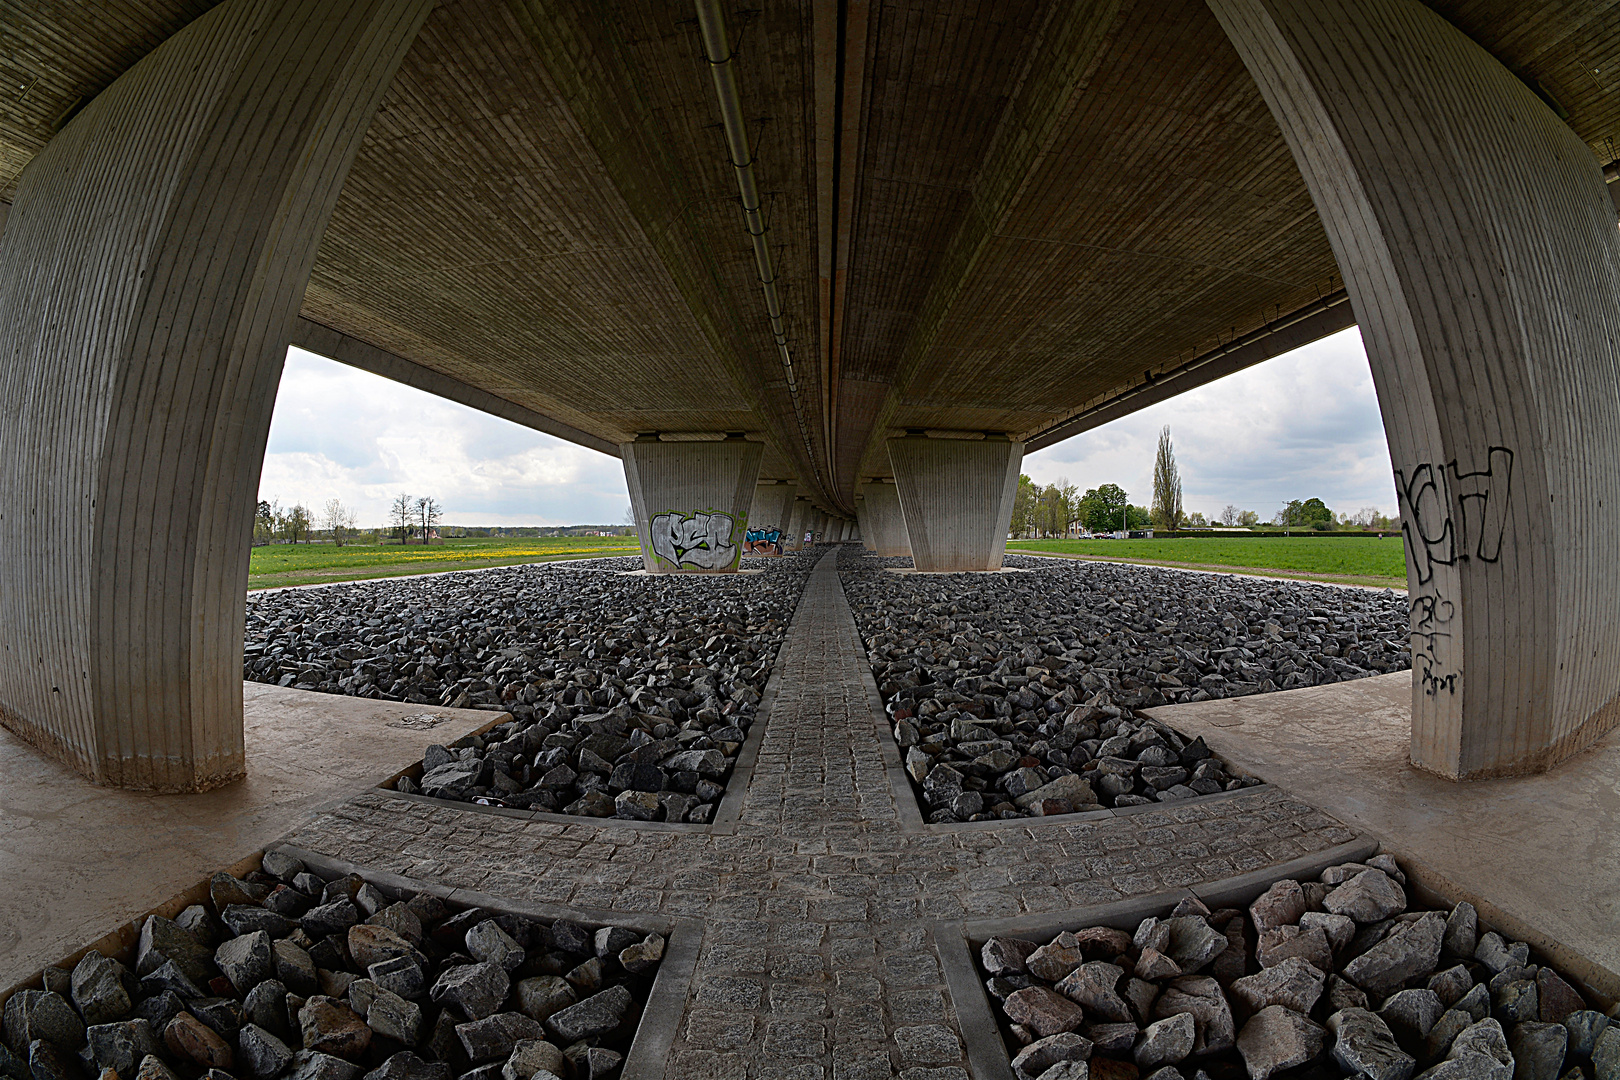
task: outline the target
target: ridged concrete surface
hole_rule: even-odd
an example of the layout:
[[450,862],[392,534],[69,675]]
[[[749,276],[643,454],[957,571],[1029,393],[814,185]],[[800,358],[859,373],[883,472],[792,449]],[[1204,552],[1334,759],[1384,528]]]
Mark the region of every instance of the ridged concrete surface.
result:
[[695,572],[681,556],[680,537],[670,538],[671,520],[699,520],[721,513],[732,519],[726,536],[713,538],[713,548],[734,549],[734,555],[725,566],[705,567],[697,572],[736,572],[740,559],[749,512],[753,502],[764,444],[740,439],[717,441],[643,441],[621,444],[621,453],[645,567],[648,573]]
[[915,569],[928,572],[997,570],[1001,567],[1024,444],[996,439],[975,440],[910,436],[888,441],[888,450]]
[[274,397],[289,337],[326,221],[372,113],[431,2],[427,0],[228,0],[166,41],[98,96],[32,161],[21,179],[0,250],[0,411],[0,544],[0,721],[100,782],[169,792],[207,788],[242,776],[241,632],[252,513]]
[[909,556],[912,552],[907,536],[905,522],[896,485],[892,483],[877,482],[861,484],[863,512],[861,531],[865,546],[879,556]]
[[1377,387],[1405,524],[1414,657],[1412,756],[1417,765],[1451,778],[1475,778],[1538,771],[1580,749],[1620,722],[1620,535],[1612,526],[1620,488],[1620,243],[1613,206],[1589,149],[1523,82],[1446,21],[1415,0],[1209,0],[1277,118],[1314,198],[1351,296]]

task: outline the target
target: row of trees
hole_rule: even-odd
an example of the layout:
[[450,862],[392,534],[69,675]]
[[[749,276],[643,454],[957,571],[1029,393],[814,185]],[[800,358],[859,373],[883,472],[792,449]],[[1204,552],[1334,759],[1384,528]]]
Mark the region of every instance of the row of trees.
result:
[[[318,530],[324,530],[326,538],[339,546],[356,541],[361,534],[355,527],[356,513],[339,499],[333,498],[317,511],[298,503],[284,509],[277,500],[258,502],[254,525],[254,543],[312,543]],[[417,539],[424,543],[435,536],[437,527],[442,518],[442,505],[432,496],[415,497],[401,493],[391,507],[390,531],[402,545]]]
[[254,525],[254,543],[267,543],[279,540],[288,543],[311,543],[316,529],[324,528],[333,542],[341,546],[355,537],[355,513],[338,499],[330,499],[318,512],[298,503],[284,509],[277,501],[260,501],[257,506]]
[[[1084,530],[1094,533],[1156,529],[1171,532],[1185,527],[1202,528],[1217,524],[1235,528],[1260,526],[1260,514],[1228,503],[1211,522],[1200,512],[1185,512],[1181,480],[1168,425],[1161,430],[1154,465],[1151,508],[1131,505],[1126,492],[1116,484],[1104,484],[1082,493],[1064,478],[1044,487],[1021,474],[1010,525],[1014,537],[1062,537]],[[1319,498],[1287,502],[1271,520],[1286,529],[1298,528],[1319,531],[1339,529],[1390,530],[1400,524],[1371,507],[1349,514],[1336,514]]]

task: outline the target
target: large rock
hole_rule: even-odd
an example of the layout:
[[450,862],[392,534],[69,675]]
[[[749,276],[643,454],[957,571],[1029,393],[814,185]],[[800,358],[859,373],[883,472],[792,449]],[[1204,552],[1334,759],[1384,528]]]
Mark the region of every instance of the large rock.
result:
[[1568,1032],[1562,1023],[1525,1022],[1516,1025],[1509,1037],[1509,1045],[1514,1061],[1514,1080],[1558,1080],[1562,1073],[1568,1042]]
[[1003,1001],[1003,1010],[1014,1023],[1022,1024],[1038,1036],[1045,1037],[1078,1030],[1086,1020],[1084,1010],[1073,1001],[1045,987],[1032,987],[1016,991]]
[[[1343,972],[1344,976],[1376,998],[1381,998],[1399,989],[1406,980],[1432,973],[1438,962],[1445,926],[1445,915],[1438,913],[1429,913],[1397,930],[1387,938],[1347,964]],[[1363,873],[1356,880],[1369,875]]]
[[1325,1037],[1324,1029],[1304,1016],[1281,1005],[1271,1005],[1252,1016],[1237,1037],[1236,1046],[1242,1057],[1251,1080],[1267,1080],[1272,1074],[1310,1062],[1322,1053]]
[[1327,976],[1311,962],[1301,957],[1291,957],[1256,974],[1235,980],[1230,987],[1232,997],[1256,1013],[1272,1005],[1280,1004],[1300,1013],[1308,1015],[1321,995]]
[[547,1018],[545,1025],[567,1045],[586,1038],[604,1035],[612,1031],[622,1023],[632,1003],[630,991],[622,985],[616,985],[593,995],[572,1006],[561,1010]]
[[1196,1027],[1193,1057],[1214,1054],[1233,1048],[1235,1040],[1235,1026],[1231,1010],[1218,982],[1209,976],[1191,976],[1174,980],[1160,994],[1153,1007],[1153,1015],[1158,1019],[1184,1013],[1192,1014]]
[[1049,943],[1034,950],[1026,957],[1024,969],[1033,975],[1048,982],[1058,982],[1086,961],[1087,957],[1081,941],[1076,935],[1066,932],[1060,934]]
[[536,976],[520,981],[517,986],[517,1001],[520,1011],[537,1021],[543,1021],[555,1013],[576,1003],[579,997],[573,986],[560,976]]
[[355,1064],[322,1052],[307,1050],[295,1052],[293,1066],[287,1080],[354,1080],[359,1071]]
[[1562,1024],[1566,1017],[1576,1012],[1586,1009],[1586,1003],[1579,993],[1549,967],[1541,967],[1536,976],[1540,1018],[1542,1022]]
[[390,1056],[378,1067],[365,1074],[364,1080],[452,1080],[451,1068],[447,1063],[436,1061],[426,1061],[407,1050]]
[[[106,1024],[127,1016],[133,1004],[123,982],[128,974],[123,965],[94,951],[86,953],[73,970],[70,980],[70,991],[73,1001],[86,1025]],[[139,1060],[138,1056],[125,1072],[130,1072]]]
[[1168,946],[1161,950],[1177,963],[1184,975],[1194,974],[1222,953],[1228,944],[1226,936],[1212,928],[1204,918],[1192,915],[1167,919],[1169,934]]
[[239,996],[244,996],[260,982],[272,977],[275,972],[270,936],[262,930],[227,940],[216,949],[214,959],[224,977],[229,980]]
[[1047,1070],[1060,1063],[1088,1061],[1094,1047],[1089,1040],[1071,1032],[1063,1032],[1039,1039],[1022,1048],[1012,1059],[1013,1071],[1020,1080],[1038,1080]]
[[237,1058],[240,1068],[256,1080],[273,1080],[291,1065],[294,1054],[283,1041],[270,1032],[252,1023],[246,1023],[238,1033],[238,1049]]
[[[1079,965],[1059,982],[1055,988],[1061,994],[1104,1020],[1116,1022],[1128,1022],[1132,1020],[1130,1009],[1125,1001],[1116,991],[1124,972],[1119,966],[1101,961],[1093,961]],[[1049,1035],[1056,1032],[1042,1032]]]
[[448,967],[441,973],[430,991],[430,999],[437,1003],[454,1005],[468,1020],[479,1020],[498,1011],[511,986],[506,971],[498,964],[482,962]]
[[1324,908],[1330,913],[1348,916],[1359,923],[1373,923],[1406,911],[1406,898],[1403,888],[1380,869],[1368,869],[1331,891],[1323,901]]
[[1465,901],[1456,905],[1447,917],[1446,928],[1443,941],[1444,950],[1449,955],[1465,959],[1473,959],[1477,945],[1477,912],[1472,904]]
[[1566,1016],[1563,1022],[1569,1034],[1568,1052],[1571,1057],[1579,1059],[1591,1057],[1598,1038],[1611,1023],[1605,1015],[1594,1010],[1583,1010]]
[[628,972],[635,974],[643,974],[656,968],[663,956],[666,944],[663,936],[653,933],[619,950],[617,954],[620,965]]
[[1427,989],[1410,989],[1397,992],[1388,997],[1377,1012],[1394,1032],[1415,1044],[1423,1041],[1446,1010],[1444,1005],[1434,991]]
[[1059,799],[1075,804],[1089,804],[1098,801],[1089,782],[1078,775],[1070,774],[1056,779],[1015,798],[1013,803],[1023,810],[1049,799]]
[[345,934],[350,956],[362,968],[400,958],[417,959],[422,956],[415,946],[400,933],[384,925],[365,923],[349,926]]
[[406,1047],[415,1047],[419,1040],[424,1016],[420,1006],[378,985],[365,1011],[366,1024],[375,1033],[395,1041]]
[[539,1039],[525,1039],[515,1045],[501,1070],[502,1080],[545,1080],[542,1071],[551,1077],[562,1078],[569,1074],[569,1063],[562,1050],[549,1042]]
[[1591,1062],[1596,1080],[1620,1080],[1620,1026],[1611,1022],[1596,1038],[1591,1054]]
[[509,974],[522,965],[526,955],[526,951],[491,918],[479,923],[467,932],[465,942],[467,952],[477,960],[499,964]]
[[230,1070],[235,1056],[232,1049],[221,1036],[188,1012],[181,1012],[172,1019],[164,1029],[163,1040],[168,1049],[174,1054],[193,1063],[203,1070],[212,1069]]
[[1284,879],[1275,883],[1249,906],[1249,913],[1258,933],[1283,925],[1297,924],[1307,909],[1304,893],[1299,882],[1291,879]]
[[371,1042],[372,1033],[365,1021],[346,1005],[332,998],[318,995],[309,999],[298,1014],[302,1044],[305,1049],[327,1054],[351,1061],[359,1061]]
[[1196,1033],[1195,1021],[1191,1013],[1181,1013],[1149,1024],[1133,1051],[1138,1068],[1152,1070],[1164,1065],[1176,1065],[1188,1057],[1194,1048]]
[[1319,926],[1304,927],[1295,925],[1283,925],[1260,933],[1255,956],[1260,966],[1269,968],[1295,958],[1302,959],[1316,967],[1325,974],[1333,971],[1333,951],[1324,929]]
[[89,1027],[87,1031],[88,1048],[94,1061],[102,1068],[115,1070],[122,1076],[132,1077],[144,1056],[158,1052],[158,1039],[149,1022],[141,1017],[133,1020],[101,1024]]
[[22,990],[13,995],[6,1003],[3,1016],[6,1042],[21,1056],[31,1042],[42,1039],[66,1051],[75,1050],[85,1045],[85,1025],[63,995],[50,991]]
[[1446,1060],[1420,1074],[1421,1080],[1513,1080],[1514,1060],[1500,1024],[1494,1018],[1486,1018],[1466,1029],[1454,1039]]
[[210,949],[174,922],[152,914],[143,924],[136,948],[136,975],[145,976],[154,972],[167,961],[171,961],[194,983],[204,986],[215,973]]
[[1417,1062],[1399,1046],[1390,1029],[1379,1016],[1363,1008],[1350,1008],[1336,1012],[1328,1018],[1327,1025],[1335,1037],[1332,1053],[1335,1062],[1351,1076],[1365,1077],[1369,1080],[1410,1080]]
[[[455,1031],[470,1061],[478,1063],[509,1057],[519,1042],[526,1040],[543,1040],[545,1033],[540,1023],[521,1013],[504,1011],[479,1020],[457,1025]],[[605,1034],[606,1030],[592,1031],[593,1035]]]

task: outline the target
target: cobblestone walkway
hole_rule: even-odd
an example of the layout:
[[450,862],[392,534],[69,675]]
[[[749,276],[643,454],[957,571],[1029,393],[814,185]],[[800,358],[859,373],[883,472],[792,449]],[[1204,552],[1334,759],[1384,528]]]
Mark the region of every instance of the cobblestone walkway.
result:
[[292,844],[375,869],[525,901],[703,919],[706,928],[692,990],[665,1077],[967,1080],[969,1067],[934,941],[938,921],[1020,916],[1118,900],[1217,880],[1343,844],[1355,835],[1336,821],[1272,788],[1214,802],[1065,825],[1018,822],[977,831],[903,830],[891,791],[862,674],[865,656],[830,554],[811,576],[778,665],[782,676],[736,834],[654,831],[594,822],[571,824],[520,820],[366,794],[320,817],[286,838]]

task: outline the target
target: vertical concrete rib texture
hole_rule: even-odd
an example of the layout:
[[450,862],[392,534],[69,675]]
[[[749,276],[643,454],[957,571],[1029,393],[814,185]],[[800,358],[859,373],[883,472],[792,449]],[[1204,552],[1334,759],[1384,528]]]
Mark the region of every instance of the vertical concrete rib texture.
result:
[[867,549],[880,556],[907,556],[912,554],[896,484],[880,481],[862,484],[860,490],[863,496],[864,515],[861,524],[862,539]]
[[[695,572],[736,572],[763,454],[763,443],[730,437],[722,441],[670,441],[645,440],[621,444],[621,453],[646,571],[650,573]],[[683,519],[722,513],[732,520],[726,537],[715,540],[734,548],[737,555],[724,566],[712,567],[686,562],[680,538],[668,536],[672,517]]]
[[1023,443],[999,439],[930,438],[916,435],[887,441],[912,559],[917,570],[936,572],[997,570],[1001,567],[1023,451]]
[[17,733],[102,783],[162,791],[203,790],[244,774],[240,650],[252,512],[277,382],[319,241],[360,139],[432,0],[226,0],[161,45],[92,101],[24,170],[0,249],[0,410],[0,500],[0,720]]
[[1419,0],[1208,0],[1269,103],[1307,182],[1348,286],[1378,391],[1406,533],[1414,663],[1412,758],[1418,766],[1454,779],[1541,771],[1620,724],[1620,536],[1611,523],[1620,492],[1620,246],[1613,208],[1590,150],[1523,82]]

